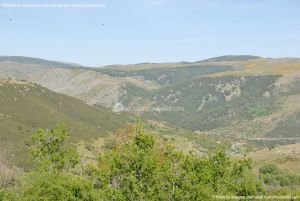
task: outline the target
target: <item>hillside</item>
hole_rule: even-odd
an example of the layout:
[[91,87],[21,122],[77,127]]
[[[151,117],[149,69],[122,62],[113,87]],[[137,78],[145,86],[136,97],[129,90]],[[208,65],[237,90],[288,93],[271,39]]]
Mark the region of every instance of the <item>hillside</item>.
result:
[[[39,84],[53,91],[66,94],[80,99],[91,105],[97,104],[108,107],[112,107],[123,92],[121,89],[127,82],[143,88],[148,89],[158,88],[157,84],[152,83],[136,77],[116,77],[84,68],[70,68],[60,67],[64,64],[58,63],[50,66],[46,64],[49,63],[54,64],[50,61],[37,64],[35,60],[31,63],[27,62],[23,63],[23,62],[12,57],[6,58],[4,59],[0,57],[0,78],[18,80],[24,80]],[[32,61],[30,58],[25,61]]]
[[70,142],[91,141],[105,136],[118,128],[123,127],[130,121],[130,116],[125,114],[115,114],[104,108],[98,107],[90,106],[79,100],[65,95],[56,93],[49,90],[38,85],[26,82],[1,80],[0,85],[0,147],[11,151],[11,159],[19,165],[23,164],[27,157],[26,150],[31,141],[30,138],[37,128],[47,128],[54,125],[59,121],[65,124],[70,131]]
[[[13,58],[0,59],[0,77],[5,78],[0,81],[0,152],[4,149],[9,152],[7,158],[18,167],[31,167],[28,158],[28,147],[33,144],[30,138],[37,128],[51,128],[59,121],[64,122],[71,134],[66,146],[75,147],[81,157],[82,164],[95,163],[98,159],[98,154],[114,149],[116,142],[126,142],[127,138],[119,137],[133,130],[132,126],[116,131],[136,119],[132,114],[137,114],[144,118],[145,130],[182,153],[202,158],[209,157],[221,143],[228,148],[228,152],[234,159],[248,156],[252,159],[255,171],[262,181],[268,192],[276,192],[285,188],[291,191],[298,187],[300,179],[299,175],[300,115],[300,59],[294,58],[270,59],[244,55],[242,56],[226,56],[213,58],[193,63],[185,63],[143,64],[95,68],[62,66],[58,63],[37,60]],[[263,170],[272,167],[277,171],[270,176]],[[11,171],[15,168],[7,168]]]
[[[298,114],[299,108],[297,103],[299,99],[300,69],[300,59],[294,58],[268,59],[252,56],[224,56],[200,61],[196,64],[185,64],[180,67],[167,67],[148,69],[141,67],[138,71],[134,68],[130,70],[123,67],[108,69],[94,69],[115,77],[137,76],[160,85],[159,89],[146,90],[128,83],[124,89],[125,94],[118,99],[119,109],[136,111],[146,117],[163,121],[168,121],[178,126],[211,134],[217,134],[240,138],[260,137],[265,136],[269,138],[295,138],[288,142],[274,142],[280,144],[294,142],[300,137],[297,131],[299,126]],[[172,109],[176,111],[167,111]]]
[[[99,68],[89,68],[85,67],[71,68],[56,66],[38,65],[20,61],[0,62],[0,76],[15,79],[27,80],[41,85],[54,91],[78,98],[91,105],[103,106],[118,112],[126,111],[141,115],[147,119],[158,120],[199,133],[234,138],[246,141],[251,144],[266,146],[293,143],[300,137],[298,132],[300,108],[298,102],[300,95],[300,58],[280,58],[276,59],[245,55],[229,55],[193,62],[167,63],[157,64],[149,63],[129,65],[116,65]],[[279,140],[270,142],[262,138],[275,138]],[[261,140],[252,140],[257,138]]]

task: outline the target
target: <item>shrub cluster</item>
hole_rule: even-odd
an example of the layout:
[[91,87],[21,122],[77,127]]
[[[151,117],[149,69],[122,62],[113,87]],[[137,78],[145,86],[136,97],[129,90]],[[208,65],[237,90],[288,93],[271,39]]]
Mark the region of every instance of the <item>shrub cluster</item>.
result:
[[[114,144],[112,148],[100,154],[97,164],[90,164],[83,167],[75,167],[79,160],[77,153],[67,149],[64,144],[67,134],[63,126],[59,125],[51,130],[38,130],[33,137],[34,144],[31,149],[31,155],[34,160],[36,168],[27,174],[17,192],[9,193],[5,191],[0,191],[0,200],[53,201],[67,201],[119,200],[213,200],[215,195],[236,195],[240,196],[257,195],[263,193],[261,183],[252,171],[251,160],[245,159],[237,160],[228,156],[225,147],[220,147],[213,153],[207,157],[200,157],[190,154],[184,154],[175,150],[164,141],[153,135],[146,133],[139,122],[130,133],[121,132],[123,136],[118,136],[117,139],[126,139]],[[266,169],[262,172],[274,171]]]

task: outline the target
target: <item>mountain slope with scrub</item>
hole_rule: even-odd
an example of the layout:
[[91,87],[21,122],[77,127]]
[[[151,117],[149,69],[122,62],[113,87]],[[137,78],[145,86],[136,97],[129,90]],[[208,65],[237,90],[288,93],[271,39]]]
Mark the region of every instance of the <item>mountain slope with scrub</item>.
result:
[[19,165],[23,164],[22,158],[27,158],[23,155],[30,144],[30,138],[32,133],[38,128],[46,128],[50,126],[54,126],[57,122],[62,122],[70,126],[71,143],[83,141],[91,141],[100,138],[117,129],[125,126],[127,122],[132,121],[131,115],[123,114],[115,114],[105,108],[90,106],[80,100],[61,94],[56,93],[49,90],[38,85],[26,82],[7,80],[0,80],[0,87],[0,145],[1,149],[7,149],[10,153],[11,159]]
[[[248,140],[248,138],[276,138],[280,141],[275,143],[284,144],[294,142],[300,137],[297,131],[299,126],[299,116],[300,110],[297,102],[300,96],[300,58],[264,58],[248,55],[229,55],[193,62],[165,63],[148,63],[129,65],[113,65],[100,68],[91,68],[79,66],[67,67],[47,62],[43,63],[39,60],[29,59],[25,61],[7,57],[0,59],[0,76],[12,79],[27,80],[41,85],[54,91],[78,98],[91,105],[103,106],[111,109],[116,112],[132,112],[148,119],[163,121],[175,126],[191,130],[199,134],[223,136],[229,136],[234,138]],[[272,143],[250,140],[251,143],[271,146]]]

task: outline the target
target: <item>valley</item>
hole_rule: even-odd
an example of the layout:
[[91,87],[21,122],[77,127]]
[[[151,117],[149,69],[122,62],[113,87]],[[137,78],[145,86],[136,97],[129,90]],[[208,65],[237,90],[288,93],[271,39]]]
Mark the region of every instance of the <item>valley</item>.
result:
[[[300,161],[298,151],[300,140],[300,59],[292,58],[273,59],[250,56],[225,56],[194,62],[124,65],[117,65],[95,68],[25,57],[0,57],[0,144],[14,168],[30,169],[32,164],[28,162],[28,149],[31,145],[31,135],[39,128],[51,128],[58,122],[65,124],[70,133],[70,138],[66,144],[77,149],[84,161],[95,162],[97,159],[93,153],[110,150],[120,129],[134,123],[137,119],[142,118],[146,131],[152,133],[184,153],[191,153],[201,157],[209,156],[220,144],[224,144],[228,147],[231,156],[238,158],[248,156],[254,161],[254,168],[259,172],[260,167],[270,164],[276,164],[281,171],[289,171],[299,175]],[[271,189],[277,189],[279,180],[274,179],[274,183],[266,185]],[[289,177],[282,173],[277,179]],[[263,177],[263,173],[257,173]]]

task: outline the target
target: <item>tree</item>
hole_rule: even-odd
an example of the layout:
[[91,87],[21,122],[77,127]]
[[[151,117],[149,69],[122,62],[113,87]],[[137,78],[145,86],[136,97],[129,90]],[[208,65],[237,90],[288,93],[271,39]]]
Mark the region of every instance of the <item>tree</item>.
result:
[[35,201],[53,201],[51,200],[62,201],[66,200],[75,201],[90,201],[95,200],[91,183],[86,179],[74,174],[69,170],[79,162],[79,157],[75,150],[65,148],[65,141],[68,135],[64,126],[59,123],[56,127],[50,130],[39,129],[32,137],[34,144],[30,149],[30,153],[37,166],[36,170],[27,174],[22,185],[22,191],[20,196],[20,200]]
[[58,123],[55,128],[49,130],[45,129],[40,129],[33,135],[32,139],[34,143],[30,150],[31,155],[40,171],[60,171],[65,168],[65,169],[73,167],[79,162],[79,156],[74,150],[65,148],[65,141],[68,135],[64,126],[60,123]]

